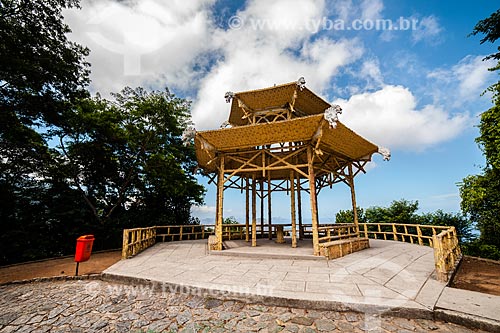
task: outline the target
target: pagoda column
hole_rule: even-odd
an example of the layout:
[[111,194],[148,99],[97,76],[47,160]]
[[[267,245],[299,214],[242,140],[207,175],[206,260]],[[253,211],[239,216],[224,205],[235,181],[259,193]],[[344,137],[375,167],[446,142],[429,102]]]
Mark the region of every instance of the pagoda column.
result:
[[272,240],[272,234],[273,236],[272,229],[272,222],[271,195],[272,190],[271,189],[271,179],[270,172],[268,172],[268,178],[267,182],[268,190],[267,188],[268,202],[268,227],[269,231],[268,238],[270,240]]
[[302,240],[304,237],[303,229],[302,224],[302,208],[301,203],[302,205],[301,196],[301,184],[300,175],[297,179],[297,202],[298,214],[299,234],[299,240]]
[[312,219],[312,225],[313,243],[314,255],[319,256],[320,254],[319,246],[318,225],[317,202],[316,191],[315,174],[313,164],[313,158],[314,158],[311,145],[307,147],[308,171],[308,175],[310,195],[310,200]]
[[295,180],[294,169],[290,170],[290,190],[291,212],[291,220],[292,228],[291,232],[292,242],[292,248],[296,248],[297,246],[296,229],[296,220],[295,199]]
[[222,235],[223,213],[223,203],[224,181],[224,155],[221,155],[219,159],[219,164],[217,182],[217,190],[216,213],[216,229],[215,231],[217,239],[217,243],[216,250],[222,250]]
[[253,175],[252,178],[252,247],[253,247],[257,246],[256,235],[257,237],[256,228],[256,182],[255,175]]
[[351,162],[348,166],[348,173],[349,171],[348,180],[349,186],[350,188],[352,205],[353,209],[353,218],[355,226],[356,232],[356,234],[359,238],[359,226],[358,219],[357,206],[355,192],[354,182],[354,178],[352,166]]
[[261,237],[262,238],[264,238],[264,179],[261,179],[259,183],[260,187],[260,216],[261,222],[260,220],[261,229],[261,233],[260,231]]
[[245,187],[246,207],[245,226],[245,238],[246,242],[249,242],[249,179],[247,178],[245,178]]

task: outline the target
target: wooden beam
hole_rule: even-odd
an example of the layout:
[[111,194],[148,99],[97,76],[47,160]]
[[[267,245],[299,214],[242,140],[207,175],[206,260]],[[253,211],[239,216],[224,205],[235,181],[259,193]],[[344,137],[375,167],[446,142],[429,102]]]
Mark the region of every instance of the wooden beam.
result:
[[223,203],[224,181],[224,155],[220,155],[217,182],[217,192],[216,215],[216,233],[217,241],[216,250],[222,250],[222,234],[223,212]]
[[252,247],[253,247],[257,246],[256,237],[256,183],[255,176],[252,176]]
[[291,214],[291,220],[292,228],[291,232],[292,242],[292,248],[296,248],[297,246],[296,229],[296,221],[295,200],[295,178],[294,171],[290,169],[290,192]]
[[314,155],[312,151],[312,147],[308,146],[307,150],[308,168],[308,173],[310,196],[310,201],[312,216],[312,225],[313,243],[314,255],[318,256],[320,255],[318,233],[318,223],[317,204],[316,191],[315,176],[313,164]]

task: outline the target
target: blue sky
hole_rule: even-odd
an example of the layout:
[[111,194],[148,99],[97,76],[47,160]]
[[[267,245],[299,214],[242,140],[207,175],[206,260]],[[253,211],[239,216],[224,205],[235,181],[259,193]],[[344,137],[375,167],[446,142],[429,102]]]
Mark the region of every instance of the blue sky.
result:
[[[65,18],[73,31],[70,38],[91,48],[92,79],[91,90],[105,96],[126,86],[142,86],[153,89],[168,87],[179,96],[192,100],[193,119],[198,130],[217,128],[228,117],[229,109],[223,98],[225,91],[243,91],[294,81],[303,75],[309,88],[331,103],[339,104],[344,111],[339,120],[371,141],[392,150],[392,160],[385,163],[379,155],[374,157],[367,173],[356,178],[358,206],[386,206],[396,199],[418,200],[422,212],[438,210],[458,212],[460,201],[457,184],[467,175],[480,172],[484,160],[474,140],[477,135],[478,114],[491,106],[489,95],[480,96],[486,87],[499,78],[486,70],[493,64],[482,61],[482,57],[495,51],[494,45],[479,45],[479,37],[467,37],[477,22],[497,10],[494,1],[438,1],[352,0],[330,1],[317,0],[277,1],[255,0],[243,1],[211,0],[173,1],[148,0],[134,1],[82,1],[82,9],[66,11]],[[350,196],[346,186],[340,184],[332,189],[324,189],[319,196],[320,221],[330,221],[338,210],[350,208]],[[207,221],[213,220],[215,209],[215,185],[206,185],[206,179],[198,177],[207,189],[205,206],[193,208],[193,214]],[[244,196],[230,190],[225,199],[225,216],[235,216],[241,221],[244,215]],[[289,215],[288,198],[283,193],[273,196],[273,218],[286,221]],[[374,28],[380,20],[391,21],[397,30]],[[309,219],[308,198],[302,201],[305,220]],[[397,24],[410,21],[411,27]]]

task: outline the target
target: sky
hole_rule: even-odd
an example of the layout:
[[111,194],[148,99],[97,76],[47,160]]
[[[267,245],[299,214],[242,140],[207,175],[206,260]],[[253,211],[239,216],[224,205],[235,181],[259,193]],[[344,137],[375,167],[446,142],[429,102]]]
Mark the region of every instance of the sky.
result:
[[[497,10],[493,0],[470,1],[322,0],[250,0],[246,1],[212,0],[138,0],[134,1],[100,0],[82,0],[81,9],[66,10],[63,16],[73,31],[68,38],[90,48],[91,92],[107,97],[127,86],[161,90],[167,87],[178,96],[192,100],[192,118],[197,130],[217,129],[228,118],[230,108],[224,99],[224,93],[264,88],[305,78],[307,87],[330,103],[340,105],[343,110],[340,121],[367,139],[391,150],[392,158],[388,163],[375,154],[365,173],[355,178],[357,201],[359,207],[388,206],[394,199],[418,200],[421,213],[440,209],[447,212],[460,212],[459,182],[468,175],[480,173],[485,161],[474,139],[478,136],[479,114],[491,106],[490,95],[480,95],[489,85],[498,80],[498,74],[486,70],[494,64],[481,59],[495,51],[495,45],[479,43],[480,36],[467,37],[477,22]],[[343,183],[323,189],[318,198],[320,222],[331,221],[338,211],[351,208],[349,189]],[[215,215],[215,186],[199,175],[197,180],[207,188],[204,206],[193,207],[192,213],[206,223],[213,222]],[[229,190],[225,195],[224,214],[244,222],[244,194]],[[273,195],[273,220],[286,222],[290,220],[289,199],[283,192]],[[304,221],[310,220],[309,201],[304,195],[303,206]]]

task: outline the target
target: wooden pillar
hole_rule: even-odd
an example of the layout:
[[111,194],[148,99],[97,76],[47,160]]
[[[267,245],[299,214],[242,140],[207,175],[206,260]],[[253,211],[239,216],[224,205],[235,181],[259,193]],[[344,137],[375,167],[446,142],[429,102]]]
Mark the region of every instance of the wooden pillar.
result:
[[352,166],[351,162],[348,166],[349,178],[348,180],[351,193],[351,197],[353,210],[353,218],[356,230],[356,233],[358,237],[359,235],[359,226],[358,221],[357,206],[355,194],[354,179],[354,178]]
[[246,242],[249,242],[249,199],[249,179],[247,178],[245,178],[245,188],[246,204],[246,208],[245,227],[245,238]]
[[269,232],[268,239],[271,240],[272,240],[272,217],[271,198],[271,191],[272,193],[271,187],[271,183],[270,172],[268,172],[268,187],[267,191],[268,197],[268,226]]
[[290,190],[291,212],[291,221],[292,227],[291,231],[292,243],[292,248],[296,248],[297,246],[296,231],[296,221],[295,200],[295,179],[294,170],[290,170]]
[[264,180],[262,179],[261,178],[259,185],[260,183],[260,220],[261,230],[260,235],[261,233],[261,238],[264,238],[264,187],[263,189],[264,184]]
[[302,240],[304,237],[303,229],[302,224],[302,212],[301,203],[302,205],[301,198],[301,184],[300,175],[297,179],[297,194],[298,214],[299,234],[299,240]]
[[256,183],[255,176],[252,176],[252,245],[253,247],[257,246],[256,237]]
[[216,214],[216,231],[217,243],[216,250],[222,250],[222,233],[223,211],[223,202],[224,180],[224,155],[221,155],[219,161],[219,167],[217,181],[217,191]]
[[318,256],[320,255],[319,246],[317,210],[316,186],[315,181],[315,174],[313,166],[313,156],[312,147],[308,145],[307,149],[308,167],[308,175],[310,195],[310,201],[312,217],[312,225],[313,243],[314,255]]

